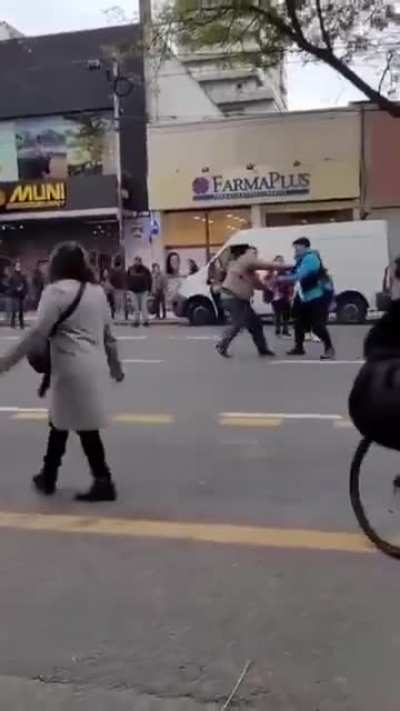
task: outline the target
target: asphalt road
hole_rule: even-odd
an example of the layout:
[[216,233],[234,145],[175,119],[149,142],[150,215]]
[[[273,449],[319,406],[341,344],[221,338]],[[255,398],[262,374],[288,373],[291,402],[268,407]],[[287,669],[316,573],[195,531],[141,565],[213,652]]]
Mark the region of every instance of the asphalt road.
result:
[[[246,334],[235,343],[233,359],[224,362],[213,350],[218,330],[163,326],[140,331],[125,327],[118,330],[127,377],[122,387],[110,384],[108,396],[113,422],[105,437],[120,496],[118,503],[87,506],[72,501],[73,491],[88,484],[89,477],[76,442],[72,440],[62,475],[60,492],[51,501],[37,498],[30,488],[29,478],[39,470],[46,432],[45,404],[34,396],[37,379],[25,364],[0,381],[1,464],[0,491],[0,605],[2,616],[0,643],[0,709],[39,711],[217,711],[222,708],[248,660],[253,663],[229,708],[259,711],[377,711],[398,711],[400,636],[397,620],[400,591],[400,565],[373,551],[358,530],[348,502],[348,467],[358,436],[347,420],[346,399],[361,356],[364,328],[333,328],[339,361],[319,364],[320,345],[311,344],[305,362],[286,362],[287,341],[276,343],[277,361],[259,360]],[[13,332],[0,330],[0,353],[9,347]]]

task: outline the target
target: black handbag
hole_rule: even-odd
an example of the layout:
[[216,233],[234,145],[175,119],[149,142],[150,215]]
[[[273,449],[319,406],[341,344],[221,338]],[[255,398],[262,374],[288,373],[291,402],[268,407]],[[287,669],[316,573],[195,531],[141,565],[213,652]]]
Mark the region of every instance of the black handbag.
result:
[[55,335],[59,326],[73,314],[79,305],[86,287],[86,283],[81,283],[76,295],[71,303],[59,317],[51,329],[49,336],[41,346],[36,346],[28,353],[27,358],[28,362],[35,372],[44,376],[41,386],[39,390],[39,395],[43,397],[50,384],[51,364],[50,345],[50,341]]

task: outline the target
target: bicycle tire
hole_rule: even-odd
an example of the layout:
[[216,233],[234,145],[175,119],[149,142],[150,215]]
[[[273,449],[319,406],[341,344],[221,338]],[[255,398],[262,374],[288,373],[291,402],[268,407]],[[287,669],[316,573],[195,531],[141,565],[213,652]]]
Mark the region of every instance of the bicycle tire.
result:
[[362,503],[360,489],[361,470],[362,464],[373,442],[365,437],[359,444],[354,455],[351,465],[350,474],[350,498],[352,507],[357,520],[362,530],[371,542],[383,553],[393,558],[400,559],[400,547],[388,542],[379,535],[371,525]]

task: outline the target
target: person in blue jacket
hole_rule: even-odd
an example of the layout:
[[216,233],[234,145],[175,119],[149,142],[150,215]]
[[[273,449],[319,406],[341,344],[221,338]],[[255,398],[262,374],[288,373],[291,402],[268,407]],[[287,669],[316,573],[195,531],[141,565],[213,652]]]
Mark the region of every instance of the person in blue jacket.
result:
[[279,277],[278,281],[285,283],[295,283],[297,291],[293,308],[293,313],[295,324],[295,347],[287,353],[291,356],[305,356],[304,343],[306,333],[312,331],[322,342],[324,346],[324,353],[321,357],[322,360],[330,360],[335,358],[335,352],[327,325],[329,313],[329,306],[333,297],[333,284],[324,267],[319,253],[311,248],[310,240],[306,237],[301,237],[293,243],[295,254],[295,266],[291,274]]

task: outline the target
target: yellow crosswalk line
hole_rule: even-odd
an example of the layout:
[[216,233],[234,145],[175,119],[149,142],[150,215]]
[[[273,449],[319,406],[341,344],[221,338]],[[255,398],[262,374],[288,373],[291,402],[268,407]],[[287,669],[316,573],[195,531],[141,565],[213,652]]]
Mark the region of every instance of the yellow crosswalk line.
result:
[[14,420],[25,421],[43,421],[48,420],[48,412],[33,411],[31,412],[20,412],[15,414],[10,417]]
[[333,423],[335,428],[340,429],[355,429],[354,425],[352,421],[348,419],[344,419],[342,420],[338,420]]
[[127,424],[140,424],[153,425],[170,424],[174,422],[175,420],[173,416],[168,414],[147,414],[125,413],[114,415],[112,419],[114,423]]
[[245,427],[252,428],[257,427],[270,428],[274,428],[278,427],[282,425],[283,420],[278,418],[262,417],[221,417],[219,421],[221,426],[236,427]]
[[167,540],[179,540],[213,544],[239,546],[355,553],[370,553],[375,550],[366,538],[360,534],[341,531],[326,531],[299,529],[275,528],[228,524],[149,520],[69,515],[54,515],[34,513],[0,512],[0,528],[16,530],[51,532],[70,534],[95,535]]

